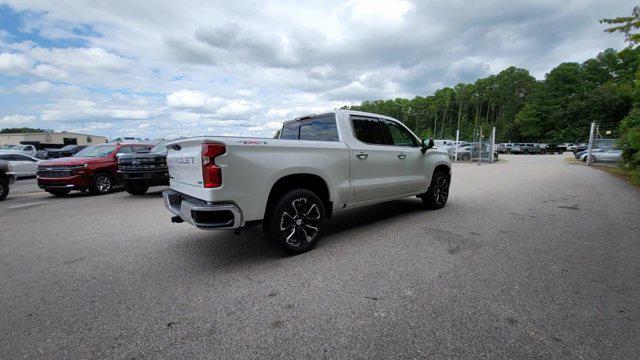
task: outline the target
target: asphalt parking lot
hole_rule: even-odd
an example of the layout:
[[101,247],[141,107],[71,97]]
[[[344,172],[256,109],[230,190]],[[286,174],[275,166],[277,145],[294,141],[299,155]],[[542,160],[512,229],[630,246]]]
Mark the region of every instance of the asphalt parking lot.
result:
[[172,224],[162,205],[161,188],[139,198],[120,192],[99,197],[76,193],[66,198],[56,198],[33,189],[33,181],[19,184],[0,208],[0,358],[116,358],[120,359],[197,358],[584,358],[637,359],[640,346],[640,190],[604,172],[565,160],[565,156],[542,156],[500,156],[506,160],[493,165],[455,164],[450,200],[443,210],[423,211],[420,200],[409,199],[337,213],[316,250],[294,257],[283,256],[268,245],[257,227],[238,236],[228,232],[201,232],[186,224]]

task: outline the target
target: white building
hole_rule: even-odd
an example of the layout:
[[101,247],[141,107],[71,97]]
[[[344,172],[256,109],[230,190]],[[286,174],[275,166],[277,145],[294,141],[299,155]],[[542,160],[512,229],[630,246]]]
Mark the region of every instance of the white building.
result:
[[99,136],[66,132],[49,132],[47,133],[20,133],[0,134],[0,145],[10,145],[29,144],[34,145],[39,149],[43,149],[49,147],[54,148],[58,148],[65,145],[84,145],[84,146],[96,144],[107,143],[107,137]]

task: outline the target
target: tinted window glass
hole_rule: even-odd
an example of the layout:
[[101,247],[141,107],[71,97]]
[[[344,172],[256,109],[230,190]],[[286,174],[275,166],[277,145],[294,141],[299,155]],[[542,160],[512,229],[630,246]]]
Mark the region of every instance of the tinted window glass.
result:
[[416,139],[403,127],[396,123],[392,121],[386,120],[380,120],[383,130],[386,134],[387,139],[386,143],[391,145],[400,146],[410,146],[408,147],[418,146]]
[[74,156],[79,157],[104,157],[108,155],[116,149],[116,145],[95,145],[93,146],[89,146],[75,154]]
[[332,141],[338,141],[338,134],[334,115],[318,118],[300,122],[299,135],[300,140]]
[[133,147],[134,151],[140,151],[149,150],[151,146],[145,145],[134,145]]
[[371,118],[352,118],[352,122],[355,136],[359,141],[370,144],[376,144],[381,145],[386,143],[385,137],[382,132],[379,123],[377,119]]
[[286,139],[295,140],[299,139],[299,124],[296,122],[292,122],[294,123],[285,124],[282,129],[280,138],[282,139]]
[[118,151],[118,153],[122,153],[126,154],[127,153],[131,153],[133,151],[131,147],[129,146],[122,146]]
[[329,115],[327,116],[319,117],[310,119],[292,122],[284,125],[282,130],[281,139],[323,141],[338,141],[338,133],[334,115]]

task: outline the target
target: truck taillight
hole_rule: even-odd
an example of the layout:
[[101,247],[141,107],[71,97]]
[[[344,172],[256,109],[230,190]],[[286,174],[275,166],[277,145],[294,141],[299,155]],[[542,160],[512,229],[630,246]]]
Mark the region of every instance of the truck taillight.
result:
[[220,155],[224,154],[226,150],[224,144],[202,144],[202,165],[203,183],[205,188],[212,188],[222,186],[222,177],[221,170],[215,163],[215,158]]

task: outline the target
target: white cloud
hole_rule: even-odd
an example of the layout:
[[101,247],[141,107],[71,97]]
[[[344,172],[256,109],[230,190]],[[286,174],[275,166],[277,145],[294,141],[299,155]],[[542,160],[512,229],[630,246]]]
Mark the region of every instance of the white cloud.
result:
[[36,121],[36,117],[35,116],[25,115],[10,115],[0,118],[0,125],[6,126],[19,125],[24,125],[30,123],[32,123]]
[[7,53],[0,53],[0,73],[3,73],[11,75],[19,75],[25,73],[29,69],[31,65],[31,61],[25,56],[21,54]]
[[47,81],[38,81],[32,83],[20,85],[15,88],[16,92],[27,93],[41,93],[51,91],[54,85]]
[[118,72],[126,70],[132,65],[131,61],[125,58],[97,47],[87,48],[60,48],[48,49],[39,47],[29,50],[28,54],[35,60],[53,65],[63,69],[81,71],[97,71]]
[[181,108],[197,108],[204,107],[206,104],[208,99],[207,95],[201,92],[183,89],[179,91],[171,93],[166,96],[167,104],[172,107]]
[[68,73],[65,71],[54,66],[47,64],[39,64],[30,72],[37,77],[53,80],[62,80],[68,77]]

